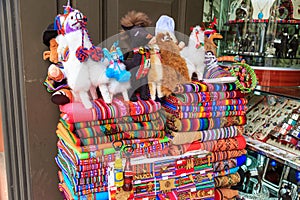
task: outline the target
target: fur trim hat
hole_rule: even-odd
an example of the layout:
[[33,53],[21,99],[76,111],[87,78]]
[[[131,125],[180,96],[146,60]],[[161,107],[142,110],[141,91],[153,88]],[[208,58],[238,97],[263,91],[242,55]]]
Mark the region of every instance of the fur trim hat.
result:
[[57,30],[54,29],[54,25],[53,23],[49,25],[48,25],[47,29],[44,31],[43,36],[43,43],[47,46],[49,47],[50,45],[50,41],[51,39],[56,38],[56,37],[58,34]]

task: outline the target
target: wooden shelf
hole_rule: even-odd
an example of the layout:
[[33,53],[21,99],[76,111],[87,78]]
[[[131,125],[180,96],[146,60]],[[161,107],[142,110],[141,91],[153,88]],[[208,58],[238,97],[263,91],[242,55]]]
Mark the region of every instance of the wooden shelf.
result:
[[225,23],[226,24],[228,25],[231,24],[248,23],[269,23],[286,24],[300,24],[300,20],[272,20],[264,19],[262,20],[253,19],[249,20],[231,20]]

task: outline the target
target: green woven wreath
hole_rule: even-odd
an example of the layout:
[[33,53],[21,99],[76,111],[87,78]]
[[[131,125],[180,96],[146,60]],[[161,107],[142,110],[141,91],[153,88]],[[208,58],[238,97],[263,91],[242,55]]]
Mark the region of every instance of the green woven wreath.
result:
[[[230,71],[231,75],[237,77],[237,81],[236,79],[235,83],[237,87],[238,88],[245,93],[248,93],[254,90],[257,84],[257,79],[256,75],[254,71],[248,64],[241,62],[236,62],[238,63],[234,63],[234,64],[229,71]],[[246,88],[244,83],[243,85],[239,79],[239,77],[236,72],[237,67],[235,67],[236,65],[240,66],[246,70],[246,73],[250,75],[251,82],[251,86]]]

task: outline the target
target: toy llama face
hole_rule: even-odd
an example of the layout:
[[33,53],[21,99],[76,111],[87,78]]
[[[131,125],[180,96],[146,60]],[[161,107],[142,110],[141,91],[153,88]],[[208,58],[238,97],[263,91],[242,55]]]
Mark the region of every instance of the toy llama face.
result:
[[191,40],[192,38],[196,44],[196,46],[194,47],[199,48],[202,46],[203,46],[204,40],[204,32],[200,26],[195,26],[194,28],[193,26],[192,32],[190,38],[191,36]]
[[86,21],[86,17],[78,10],[75,10],[71,12],[67,15],[64,25],[65,33],[68,33],[76,31],[82,29],[83,26]]

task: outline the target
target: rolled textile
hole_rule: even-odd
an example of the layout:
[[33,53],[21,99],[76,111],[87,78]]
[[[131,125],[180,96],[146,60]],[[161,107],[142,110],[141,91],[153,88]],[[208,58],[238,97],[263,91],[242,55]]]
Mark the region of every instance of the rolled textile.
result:
[[75,130],[75,132],[78,136],[80,139],[85,138],[106,136],[130,131],[147,131],[147,130],[151,131],[155,131],[164,130],[165,119],[162,117],[160,118],[152,121],[132,123],[127,123],[109,124],[92,126],[92,127],[83,128]]
[[232,126],[237,125],[235,126],[245,125],[246,123],[246,116],[233,116],[217,118],[213,118],[185,119],[179,119],[174,116],[169,115],[167,118],[167,127],[171,130],[180,132],[191,131],[201,131],[211,129],[215,129],[219,128]]
[[201,131],[185,132],[172,132],[171,130],[171,136],[172,136],[170,140],[173,144],[177,145],[182,144],[191,143],[195,141],[205,142],[206,141],[222,139],[227,138],[235,137],[235,136],[243,134],[244,130],[244,126],[228,126],[230,127],[226,127],[215,129]]
[[114,98],[112,104],[107,104],[101,99],[94,100],[92,109],[85,109],[82,103],[70,103],[60,106],[60,110],[62,113],[61,117],[69,123],[82,122],[100,120],[116,118],[120,118],[125,116],[129,116],[146,114],[156,112],[161,109],[161,104],[152,100],[142,101],[144,100],[139,100],[136,102],[124,102],[122,99]]
[[218,161],[213,163],[214,172],[215,171],[221,171],[225,169],[228,169],[242,166],[246,161],[246,155],[241,155],[241,156],[234,158],[230,158],[232,159]]
[[81,141],[84,146],[89,145],[96,145],[96,144],[100,145],[104,143],[107,143],[112,142],[117,140],[132,139],[136,139],[155,138],[164,138],[165,136],[165,131],[163,130],[158,130],[146,131],[140,130],[142,131],[132,131],[122,132],[115,134],[103,136],[99,137],[100,136],[85,138],[80,138]]
[[186,84],[181,84],[177,85],[177,86],[174,93],[187,93],[202,92],[211,91],[209,92],[216,91],[231,91],[236,90],[236,84],[234,83],[225,83],[221,84],[217,83],[206,83],[194,80],[190,83]]
[[231,174],[225,176],[215,177],[215,187],[218,188],[224,187],[228,187],[236,185],[240,182],[241,178],[238,172],[237,173]]
[[191,93],[175,94],[175,96],[178,100],[180,102],[184,104],[185,103],[204,102],[215,101],[219,100],[232,99],[241,98],[245,97],[245,94],[240,91],[227,91],[225,92],[205,92]]

